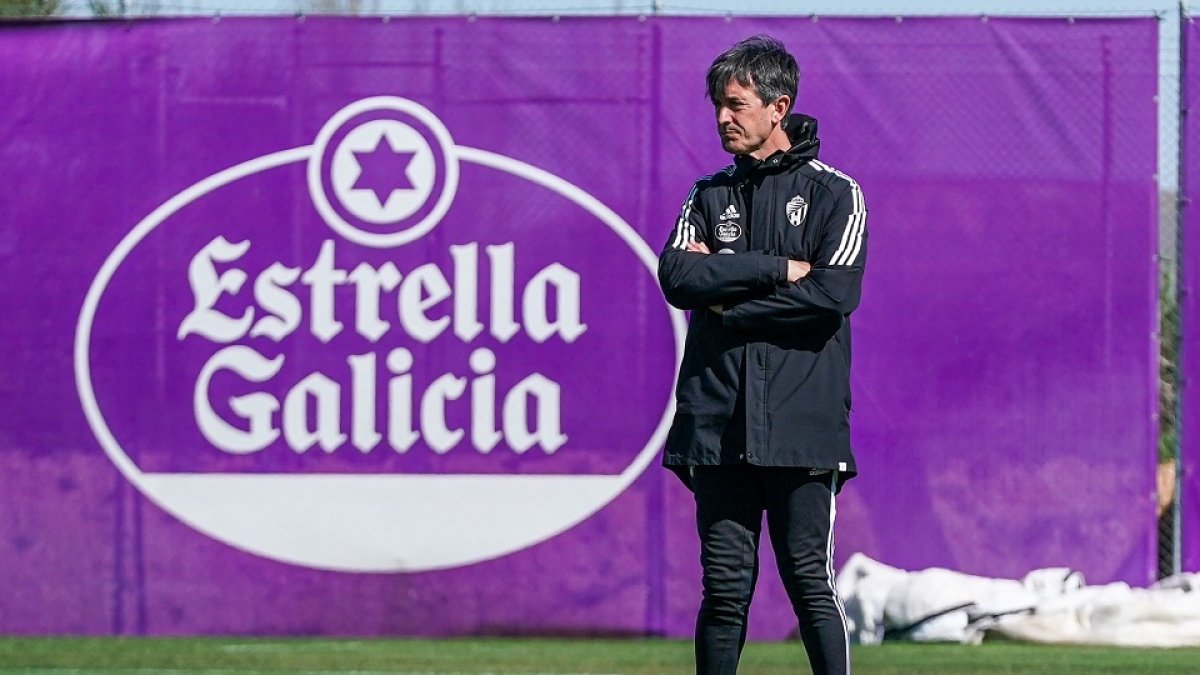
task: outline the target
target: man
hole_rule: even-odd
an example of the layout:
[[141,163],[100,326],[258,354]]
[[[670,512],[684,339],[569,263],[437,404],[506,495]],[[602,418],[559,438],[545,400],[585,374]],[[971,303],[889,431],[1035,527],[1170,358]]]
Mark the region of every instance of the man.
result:
[[764,511],[783,582],[800,624],[800,632],[814,674],[849,673],[849,651],[844,612],[834,588],[833,551],[834,496],[856,471],[849,440],[850,313],[858,306],[866,252],[866,211],[861,190],[854,180],[817,159],[816,120],[791,114],[799,77],[796,61],[776,39],[759,36],[742,41],[718,57],[707,71],[707,87],[723,148],[734,155],[733,165],[694,184],[659,261],[659,280],[669,303],[692,312],[676,393],[678,408],[666,444],[664,464],[680,475],[695,494],[703,576],[703,595],[696,627],[697,673],[735,673],[745,639],[748,610],[758,570],[758,545]]

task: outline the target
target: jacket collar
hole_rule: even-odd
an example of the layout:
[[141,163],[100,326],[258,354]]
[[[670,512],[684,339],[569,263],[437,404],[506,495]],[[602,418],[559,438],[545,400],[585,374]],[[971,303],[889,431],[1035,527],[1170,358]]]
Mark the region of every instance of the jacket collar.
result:
[[736,155],[734,160],[738,173],[742,174],[780,169],[807,162],[817,157],[820,143],[817,133],[817,119],[801,114],[791,114],[786,129],[791,145],[787,151],[779,151],[762,160],[746,155]]

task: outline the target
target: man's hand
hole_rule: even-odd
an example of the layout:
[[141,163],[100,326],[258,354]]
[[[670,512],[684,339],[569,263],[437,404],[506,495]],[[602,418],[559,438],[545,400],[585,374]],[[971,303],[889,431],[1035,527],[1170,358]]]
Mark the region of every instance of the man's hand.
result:
[[787,279],[788,283],[795,283],[809,274],[812,268],[810,263],[802,261],[788,260]]

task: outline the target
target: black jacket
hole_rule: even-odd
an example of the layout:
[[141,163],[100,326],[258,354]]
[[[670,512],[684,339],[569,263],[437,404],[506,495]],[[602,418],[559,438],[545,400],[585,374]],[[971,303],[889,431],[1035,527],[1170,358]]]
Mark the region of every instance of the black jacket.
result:
[[[844,480],[857,473],[850,445],[850,314],[858,305],[866,255],[866,209],[860,186],[850,177],[817,160],[816,120],[793,114],[787,128],[793,147],[761,161],[739,155],[732,166],[696,182],[659,260],[659,280],[668,303],[692,312],[676,391],[677,411],[665,447],[664,464],[685,475],[680,467],[739,463],[838,470]],[[812,272],[797,283],[786,283],[788,258],[812,263]],[[688,241],[703,241],[713,254],[684,251]]]

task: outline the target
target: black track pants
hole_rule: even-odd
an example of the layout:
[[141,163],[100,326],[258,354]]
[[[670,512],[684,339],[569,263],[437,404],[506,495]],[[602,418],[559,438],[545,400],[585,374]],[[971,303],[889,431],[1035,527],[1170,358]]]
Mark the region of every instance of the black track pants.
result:
[[734,674],[745,641],[748,611],[758,573],[758,548],[764,510],[781,578],[799,622],[800,633],[814,674],[841,675],[850,673],[848,640],[844,613],[833,584],[833,524],[835,509],[833,484],[838,480],[834,472],[814,476],[806,469],[740,465],[695,467],[692,480],[695,493],[703,575],[703,596],[696,627],[696,654],[697,674]]

